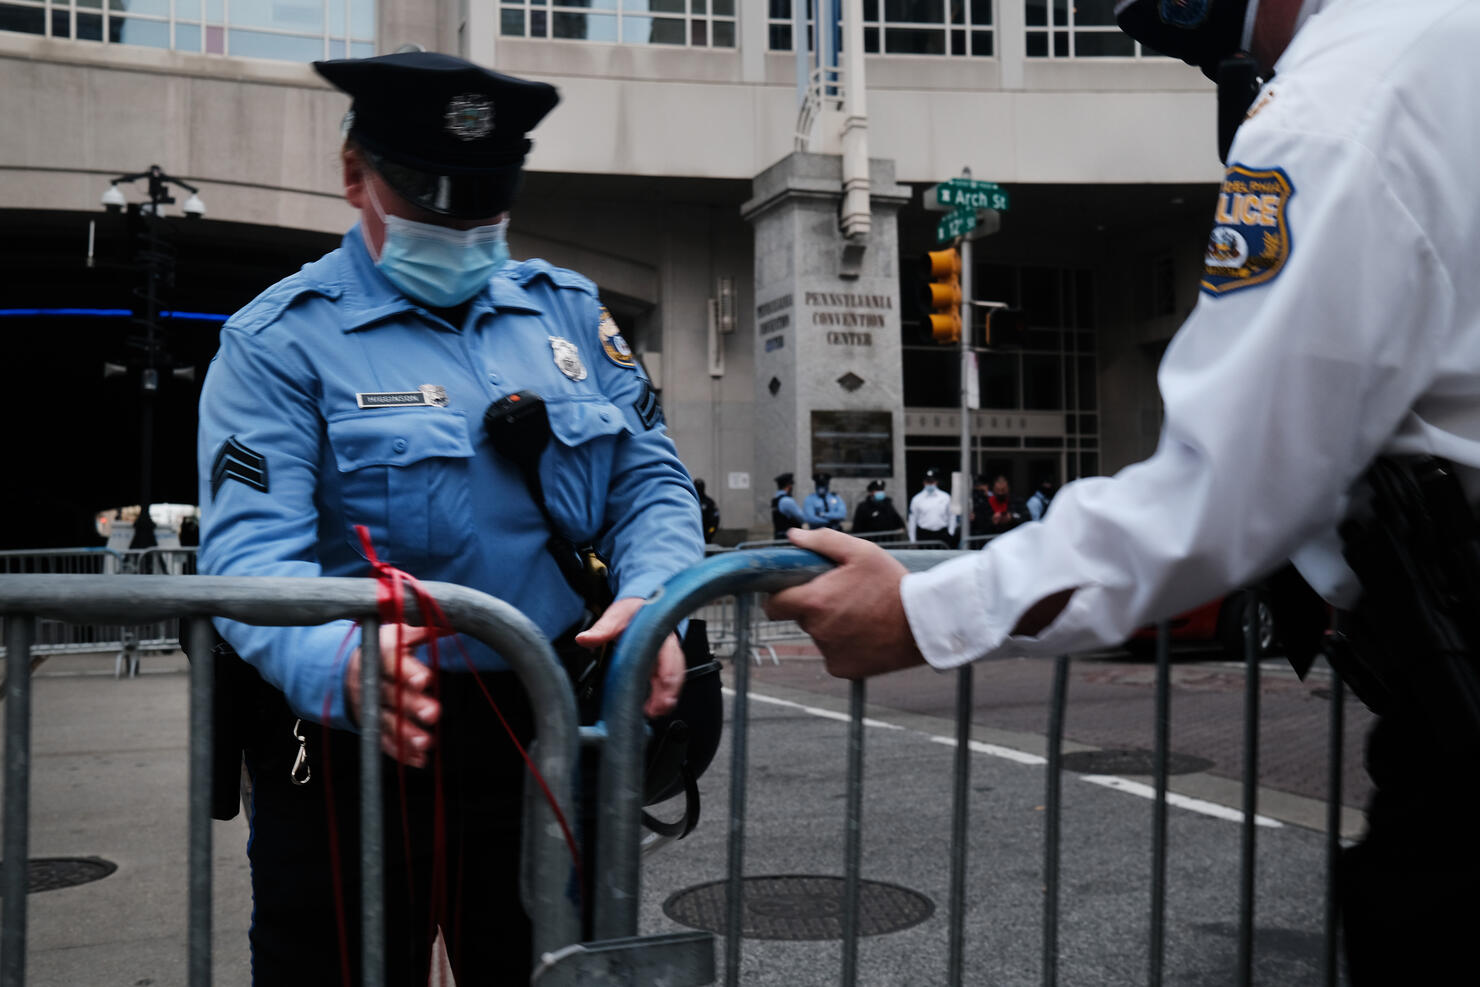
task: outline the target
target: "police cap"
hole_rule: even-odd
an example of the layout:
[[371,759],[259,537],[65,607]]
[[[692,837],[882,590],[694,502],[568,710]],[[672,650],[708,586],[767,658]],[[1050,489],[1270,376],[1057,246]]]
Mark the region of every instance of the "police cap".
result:
[[885,481],[876,479],[869,482],[867,486],[867,492],[883,491],[885,488]]
[[783,488],[792,485],[794,480],[793,472],[786,472],[776,476],[775,481],[777,488]]
[[320,61],[312,63],[320,75],[353,98],[344,135],[363,150],[371,166],[401,197],[430,212],[462,219],[486,218],[507,210],[515,200],[524,160],[533,143],[526,136],[560,100],[554,87],[493,72],[457,57],[433,52],[409,51],[367,58]]
[[825,486],[829,484],[831,475],[824,472],[818,472],[813,474],[813,483],[819,486]]
[[940,473],[934,466],[926,469],[924,476],[924,480],[932,480],[939,481]]

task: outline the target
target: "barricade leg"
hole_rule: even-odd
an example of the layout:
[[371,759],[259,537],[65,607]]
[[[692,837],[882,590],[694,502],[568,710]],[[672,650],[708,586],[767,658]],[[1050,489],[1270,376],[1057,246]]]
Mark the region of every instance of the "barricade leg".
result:
[[1068,655],[1055,658],[1054,676],[1049,712],[1048,739],[1046,772],[1044,866],[1045,898],[1043,916],[1042,945],[1042,981],[1045,987],[1052,987],[1057,983],[1058,927],[1060,900],[1060,882],[1059,878],[1062,814],[1061,792],[1062,786],[1061,763],[1069,661]]
[[953,789],[952,849],[949,898],[950,908],[948,984],[958,987],[963,982],[966,861],[968,840],[969,788],[971,757],[970,742],[974,700],[973,691],[974,681],[973,666],[969,663],[958,670],[956,724],[957,730],[954,763]]
[[25,979],[28,866],[31,683],[30,670],[30,650],[35,634],[35,618],[13,614],[6,620],[6,642],[7,650],[3,860],[4,868],[3,926],[0,930],[0,987],[23,987]]
[[362,987],[384,987],[383,945],[384,925],[383,849],[379,703],[381,662],[379,643],[379,620],[366,619],[362,622],[361,645],[361,708],[360,739],[361,931]]
[[1153,767],[1155,790],[1152,825],[1152,893],[1149,950],[1150,986],[1160,987],[1163,976],[1165,948],[1165,903],[1168,814],[1167,800],[1169,759],[1170,643],[1170,627],[1164,622],[1157,627],[1154,738],[1154,762]]
[[845,837],[845,899],[842,919],[843,945],[842,984],[846,987],[854,987],[857,981],[857,957],[858,951],[862,821],[862,805],[865,681],[859,678],[850,684],[850,710],[847,777],[847,809]]
[[1238,983],[1244,987],[1252,984],[1254,926],[1255,816],[1257,805],[1258,749],[1260,698],[1260,672],[1257,642],[1258,626],[1258,595],[1251,590],[1247,595],[1244,621],[1245,685],[1245,709],[1243,767],[1243,812],[1240,869],[1240,893]]
[[209,621],[201,619],[191,622],[191,653],[200,657],[190,667],[189,853],[189,873],[188,965],[190,987],[209,987],[211,982],[212,912],[212,835],[211,795],[213,755],[213,729],[212,706],[214,669],[211,654],[213,640]]
[[756,602],[753,593],[737,594],[737,645],[733,665],[735,680],[731,730],[731,783],[728,851],[725,979],[726,987],[738,987],[739,981],[743,920],[743,866],[745,831],[746,779],[748,751],[748,698],[750,667],[748,656],[750,647],[751,611]]

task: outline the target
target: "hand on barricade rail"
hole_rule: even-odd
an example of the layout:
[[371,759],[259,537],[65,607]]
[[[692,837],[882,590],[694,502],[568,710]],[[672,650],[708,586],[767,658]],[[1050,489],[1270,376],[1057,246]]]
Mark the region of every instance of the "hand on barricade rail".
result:
[[[644,707],[645,716],[655,718],[670,712],[676,705],[684,681],[686,665],[682,649],[677,635],[670,634],[665,640],[659,651],[650,682],[650,692]],[[628,597],[614,601],[592,626],[575,637],[576,643],[582,647],[593,649],[611,644],[618,638],[645,601],[636,597]]]
[[[432,671],[416,657],[416,650],[436,634],[428,627],[403,624],[382,624],[379,631],[382,672],[380,706],[381,747],[386,755],[412,767],[425,767],[433,740],[431,732],[440,715],[440,704],[431,692],[433,681]],[[361,723],[361,650],[356,648],[345,665],[346,710],[356,724]]]
[[879,545],[835,531],[791,529],[787,534],[792,544],[830,558],[839,565],[804,584],[772,594],[763,608],[770,619],[794,619],[819,647],[830,673],[840,678],[859,679],[920,664],[924,661],[911,633],[900,596],[900,581],[908,570]]

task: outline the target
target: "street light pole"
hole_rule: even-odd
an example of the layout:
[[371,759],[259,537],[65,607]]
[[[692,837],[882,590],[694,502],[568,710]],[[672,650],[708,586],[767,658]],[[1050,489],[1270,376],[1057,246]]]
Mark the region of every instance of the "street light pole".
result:
[[176,185],[192,193],[182,207],[187,218],[200,218],[206,210],[195,187],[166,173],[157,165],[151,165],[148,171],[123,175],[113,179],[102,197],[102,204],[111,212],[118,212],[127,204],[116,185],[147,178],[149,202],[139,207],[145,215],[144,249],[138,255],[145,272],[144,300],[145,310],[142,322],[144,333],[142,344],[144,353],[140,375],[140,509],[130,545],[131,550],[153,547],[157,544],[151,513],[153,457],[154,401],[159,385],[159,366],[167,357],[158,326],[161,280],[173,280],[173,253],[161,243],[158,226],[162,207],[176,202],[168,186]]

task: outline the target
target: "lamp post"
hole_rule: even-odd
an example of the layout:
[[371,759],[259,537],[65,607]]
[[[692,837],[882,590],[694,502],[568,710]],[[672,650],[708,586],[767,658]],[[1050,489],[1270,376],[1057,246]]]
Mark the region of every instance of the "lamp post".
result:
[[[145,285],[134,292],[144,300],[144,317],[130,320],[144,328],[143,337],[129,337],[129,345],[142,350],[144,355],[131,361],[140,368],[140,510],[130,547],[134,549],[153,547],[156,541],[150,509],[152,501],[153,402],[159,386],[159,367],[170,362],[158,323],[161,287],[173,286],[174,268],[174,251],[160,241],[158,227],[162,207],[176,202],[169,186],[177,186],[192,193],[181,208],[188,219],[200,219],[206,209],[195,187],[166,173],[157,165],[151,165],[147,171],[114,177],[101,197],[101,203],[109,213],[119,213],[129,206],[119,186],[146,179],[148,200],[137,207],[144,220],[143,246],[137,257],[145,275]],[[126,372],[126,368],[114,363],[106,363],[103,375],[112,376]]]

